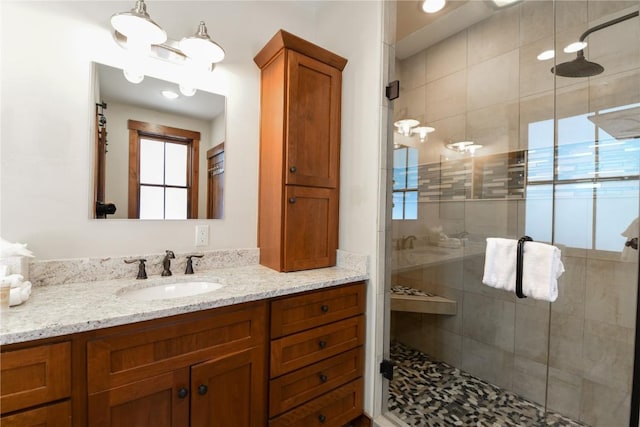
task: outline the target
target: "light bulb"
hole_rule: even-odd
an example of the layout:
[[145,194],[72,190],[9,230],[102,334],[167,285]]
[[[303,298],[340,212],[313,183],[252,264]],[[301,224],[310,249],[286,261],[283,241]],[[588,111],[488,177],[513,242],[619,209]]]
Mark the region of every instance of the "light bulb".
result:
[[439,11],[445,6],[446,0],[424,0],[423,4],[422,5],[422,10],[427,13],[435,13]]
[[551,59],[555,56],[555,51],[552,49],[548,50],[547,50],[540,53],[537,57],[538,60],[542,61],[546,60]]
[[196,89],[188,85],[182,84],[180,84],[179,87],[180,92],[185,96],[189,96],[188,97],[192,96],[196,93]]
[[140,67],[132,66],[127,66],[123,71],[123,73],[126,79],[130,82],[134,84],[137,84],[143,81],[144,77],[144,73],[138,68]]
[[587,42],[574,42],[568,45],[563,49],[565,53],[571,53],[576,52],[580,50],[582,50],[587,46]]

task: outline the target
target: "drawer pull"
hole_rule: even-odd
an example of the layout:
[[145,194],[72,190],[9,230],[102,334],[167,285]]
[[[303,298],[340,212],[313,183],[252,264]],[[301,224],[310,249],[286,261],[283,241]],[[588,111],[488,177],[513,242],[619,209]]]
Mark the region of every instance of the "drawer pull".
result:
[[292,204],[296,203],[296,198],[294,197],[290,197],[288,200],[290,204]]
[[296,166],[291,166],[289,169],[291,173],[296,173],[297,171],[297,170]]
[[320,381],[323,383],[327,382],[328,378],[327,375],[323,374],[320,374],[319,377]]
[[318,419],[320,423],[324,423],[326,420],[326,416],[322,414],[321,413],[318,417]]
[[320,349],[324,349],[326,347],[327,343],[326,341],[322,340],[320,341],[319,341],[318,345]]
[[208,387],[206,385],[202,384],[198,386],[198,394],[201,395],[205,395],[207,393],[208,389]]
[[329,310],[329,309],[328,305],[323,305],[321,306],[321,310],[323,313],[327,313]]
[[184,388],[180,388],[178,392],[178,397],[181,399],[183,399],[187,397],[188,395],[188,389],[183,387]]

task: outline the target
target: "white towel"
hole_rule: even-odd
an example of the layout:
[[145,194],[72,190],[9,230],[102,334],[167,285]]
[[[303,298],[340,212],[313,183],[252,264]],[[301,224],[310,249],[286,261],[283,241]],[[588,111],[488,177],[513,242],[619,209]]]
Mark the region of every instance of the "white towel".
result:
[[[558,293],[557,280],[564,271],[564,266],[561,260],[561,251],[557,247],[537,242],[524,242],[523,263],[523,294],[533,298],[552,302],[557,299]],[[509,291],[515,291],[517,254],[517,240],[498,238],[486,238],[487,242],[483,280],[484,284],[492,287]]]

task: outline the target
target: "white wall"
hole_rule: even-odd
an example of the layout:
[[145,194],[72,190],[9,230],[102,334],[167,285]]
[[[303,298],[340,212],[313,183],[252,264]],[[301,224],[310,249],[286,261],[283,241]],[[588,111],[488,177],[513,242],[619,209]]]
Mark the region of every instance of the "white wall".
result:
[[[156,1],[148,3],[149,14],[175,39],[194,31],[199,19],[205,19],[212,37],[225,48],[227,56],[203,88],[227,96],[225,188],[225,212],[223,220],[171,221],[89,220],[93,182],[90,124],[93,119],[90,67],[92,60],[114,66],[123,64],[123,52],[112,40],[109,27],[109,15],[132,8],[133,0],[124,2],[2,2],[1,35],[2,68],[0,146],[0,236],[10,241],[26,242],[39,259],[58,259],[93,256],[126,256],[159,252],[170,248],[177,251],[193,250],[194,224],[206,222],[210,227],[210,249],[256,247],[259,131],[259,71],[253,62],[253,57],[280,27],[346,57],[349,61],[343,75],[343,103],[340,218],[340,249],[370,255],[370,281],[368,309],[365,411],[370,414],[379,413],[380,396],[372,391],[372,382],[380,383],[376,368],[381,352],[381,302],[383,287],[377,280],[383,264],[377,260],[384,246],[385,224],[379,224],[382,212],[379,186],[384,180],[386,164],[381,163],[381,122],[386,110],[382,98],[382,1],[307,2],[235,1],[192,2]],[[146,63],[148,75],[177,82],[177,71],[171,64]],[[24,23],[28,23],[27,39],[16,42],[18,34],[25,34]]]

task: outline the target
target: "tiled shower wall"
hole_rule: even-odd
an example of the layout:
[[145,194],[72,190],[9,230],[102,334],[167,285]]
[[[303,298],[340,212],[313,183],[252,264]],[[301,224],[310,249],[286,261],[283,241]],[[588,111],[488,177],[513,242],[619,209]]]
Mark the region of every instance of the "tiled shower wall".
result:
[[[566,271],[559,281],[560,298],[552,304],[529,299],[519,300],[511,294],[481,285],[484,254],[471,255],[461,260],[392,274],[393,283],[404,284],[450,298],[458,302],[458,315],[452,316],[392,312],[392,337],[495,384],[507,388],[573,418],[594,426],[614,427],[628,424],[633,357],[638,264],[620,261],[620,253],[570,248],[556,242],[561,248]],[[640,46],[629,41],[640,39],[640,24],[632,20],[601,32],[589,42],[588,58],[607,65],[604,76],[585,79],[554,78],[549,71],[553,63],[536,61],[536,54],[553,46],[554,9],[552,1],[527,1],[504,11],[397,63],[402,92],[394,107],[395,119],[415,118],[437,129],[423,145],[404,140],[400,142],[418,148],[420,165],[462,158],[443,147],[448,142],[471,139],[484,147],[477,156],[528,150],[529,123],[570,116],[640,101]],[[487,236],[519,237],[525,233],[525,200],[468,200],[419,203],[419,221],[393,221],[393,238],[414,234],[424,242],[428,228],[440,225],[449,236],[466,230],[479,243]],[[556,3],[556,28],[559,47],[576,38],[588,27],[638,8],[638,1],[560,1]],[[571,59],[568,54],[561,54],[558,63]]]

